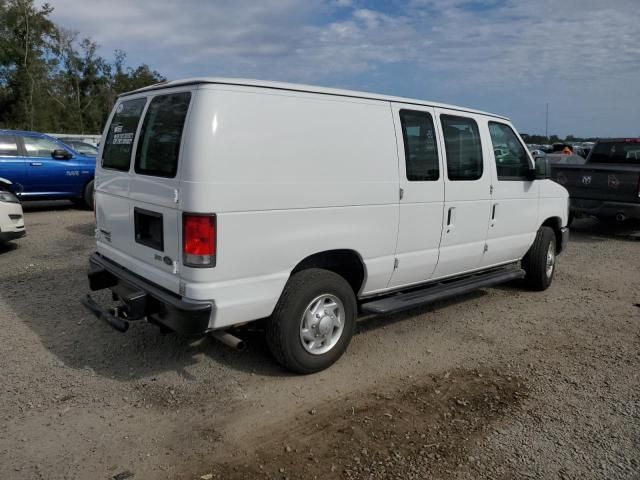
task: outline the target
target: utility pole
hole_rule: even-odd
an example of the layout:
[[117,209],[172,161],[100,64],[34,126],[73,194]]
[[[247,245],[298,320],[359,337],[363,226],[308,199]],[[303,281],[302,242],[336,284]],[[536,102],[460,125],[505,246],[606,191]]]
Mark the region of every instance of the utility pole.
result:
[[546,111],[545,130],[545,135],[547,139],[549,138],[548,133],[549,114],[549,104],[547,101],[546,106]]

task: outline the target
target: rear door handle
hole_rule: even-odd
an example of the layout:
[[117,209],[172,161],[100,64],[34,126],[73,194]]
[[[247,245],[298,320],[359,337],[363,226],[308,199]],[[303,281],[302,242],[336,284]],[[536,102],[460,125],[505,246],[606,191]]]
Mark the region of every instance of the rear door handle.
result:
[[31,162],[30,165],[33,166],[41,166],[43,165],[42,162]]
[[495,221],[496,213],[497,204],[493,204],[492,210],[492,214],[491,219]]

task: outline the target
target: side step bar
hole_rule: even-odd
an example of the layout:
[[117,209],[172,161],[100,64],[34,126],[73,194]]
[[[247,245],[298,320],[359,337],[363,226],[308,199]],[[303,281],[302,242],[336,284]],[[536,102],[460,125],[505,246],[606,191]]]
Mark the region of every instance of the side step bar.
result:
[[361,312],[368,314],[385,314],[409,309],[437,301],[464,294],[480,288],[490,287],[514,280],[524,278],[525,274],[523,269],[510,267],[512,268],[496,270],[446,282],[437,283],[420,289],[398,294],[388,297],[364,302],[361,306]]

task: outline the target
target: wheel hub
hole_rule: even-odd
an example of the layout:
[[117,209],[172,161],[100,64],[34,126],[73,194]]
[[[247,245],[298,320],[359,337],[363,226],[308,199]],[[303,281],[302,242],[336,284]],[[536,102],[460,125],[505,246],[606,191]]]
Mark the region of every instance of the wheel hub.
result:
[[303,315],[300,326],[300,338],[304,349],[311,354],[317,355],[325,353],[332,349],[338,342],[344,329],[344,307],[342,301],[336,296],[329,294],[325,294],[317,297],[308,305]]
[[325,314],[320,320],[317,325],[319,326],[317,328],[319,335],[325,337],[331,333],[333,329],[333,320],[330,316]]

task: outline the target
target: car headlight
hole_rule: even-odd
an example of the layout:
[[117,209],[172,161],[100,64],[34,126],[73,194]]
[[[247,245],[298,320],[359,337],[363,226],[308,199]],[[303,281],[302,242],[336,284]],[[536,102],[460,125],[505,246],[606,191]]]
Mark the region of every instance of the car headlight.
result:
[[0,202],[15,203],[20,203],[20,201],[16,195],[10,192],[6,191],[0,191]]

